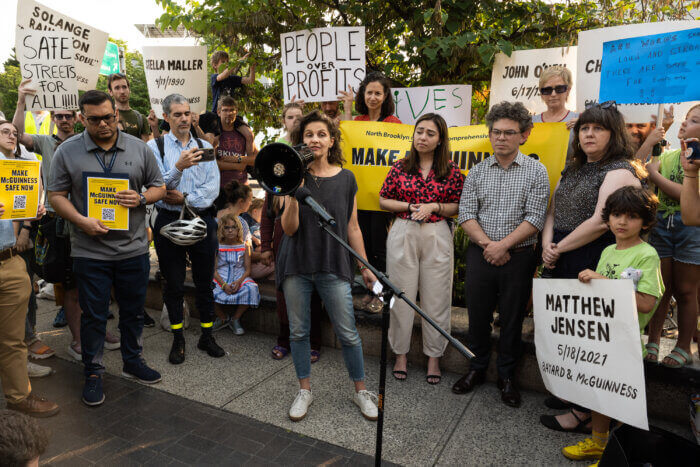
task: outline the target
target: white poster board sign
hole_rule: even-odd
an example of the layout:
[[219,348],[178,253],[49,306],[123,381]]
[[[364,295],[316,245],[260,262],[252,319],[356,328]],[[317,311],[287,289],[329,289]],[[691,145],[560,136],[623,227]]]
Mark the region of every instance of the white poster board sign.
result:
[[535,115],[545,111],[546,107],[539,93],[539,78],[543,70],[553,65],[565,66],[572,72],[574,80],[574,89],[572,89],[566,107],[574,111],[576,106],[577,47],[568,47],[525,50],[514,51],[510,57],[501,52],[496,55],[492,73],[489,101],[490,107],[503,101],[520,102]]
[[74,53],[77,86],[79,90],[88,90],[96,88],[100,68],[108,39],[108,33],[104,32],[45,6],[33,0],[18,0],[17,15],[17,28],[47,31],[65,31],[71,34]]
[[437,113],[445,119],[448,127],[470,125],[471,107],[471,97],[472,89],[471,85],[438,85],[424,87],[402,88],[392,88],[391,92],[395,103],[395,110],[394,115],[405,124],[414,124],[419,117],[426,113]]
[[340,90],[347,91],[349,86],[356,92],[365,74],[365,27],[334,27],[297,31],[280,35],[284,102],[289,103],[293,96],[308,102],[336,101]]
[[207,46],[143,46],[143,53],[144,68],[151,107],[159,118],[163,115],[162,100],[169,95],[176,93],[184,96],[189,100],[191,112],[201,113],[206,110],[207,96]]
[[635,292],[632,280],[593,280],[587,285],[575,279],[534,279],[533,300],[536,351],[539,368],[546,387],[550,392],[559,397],[639,428],[648,430],[648,425],[644,375],[641,344],[635,298]]
[[78,110],[78,88],[76,79],[76,68],[74,60],[73,39],[71,34],[64,31],[40,31],[29,29],[17,29],[16,42],[16,56],[20,64],[20,70],[23,79],[31,79],[30,87],[36,88],[36,94],[27,96],[25,102],[27,111],[42,110]]
[[[583,31],[578,34],[578,77],[576,81],[577,101],[577,108],[580,113],[584,110],[586,103],[597,102],[599,97],[603,48],[603,43],[608,41],[695,28],[699,27],[697,21],[665,21],[612,27]],[[658,106],[654,104],[627,104],[618,106],[627,123],[642,123],[649,122],[651,115],[656,115]],[[680,148],[677,137],[679,127],[693,103],[674,103],[675,122],[666,134],[666,138],[674,148]]]

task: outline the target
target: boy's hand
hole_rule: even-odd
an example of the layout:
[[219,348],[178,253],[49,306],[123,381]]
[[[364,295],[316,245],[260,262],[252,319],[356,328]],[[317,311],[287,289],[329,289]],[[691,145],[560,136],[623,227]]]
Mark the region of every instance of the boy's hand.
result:
[[590,282],[591,279],[606,279],[608,278],[590,269],[586,269],[586,270],[581,271],[578,276],[578,278],[581,282],[586,283]]

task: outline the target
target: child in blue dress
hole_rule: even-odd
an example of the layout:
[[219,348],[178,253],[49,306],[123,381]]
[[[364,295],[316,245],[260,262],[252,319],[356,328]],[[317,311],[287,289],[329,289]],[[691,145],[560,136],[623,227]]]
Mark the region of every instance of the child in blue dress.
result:
[[[249,306],[258,307],[260,300],[260,296],[257,285],[250,276],[251,270],[250,245],[245,243],[244,234],[244,228],[238,216],[234,214],[226,214],[219,221],[218,231],[219,247],[214,277],[215,287],[213,292],[216,305],[216,313],[218,317],[214,326],[215,330],[228,326],[238,335],[244,334],[244,330],[240,324],[240,318]],[[228,317],[229,309],[235,306],[232,319]]]

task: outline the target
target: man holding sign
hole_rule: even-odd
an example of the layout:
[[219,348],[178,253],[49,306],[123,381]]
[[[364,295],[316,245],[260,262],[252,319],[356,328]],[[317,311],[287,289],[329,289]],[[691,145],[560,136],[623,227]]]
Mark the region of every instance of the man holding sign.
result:
[[[48,189],[50,201],[57,213],[71,224],[71,254],[78,283],[80,304],[82,309],[81,328],[82,355],[86,379],[82,399],[89,406],[101,405],[104,400],[102,388],[102,354],[112,286],[120,311],[121,350],[124,363],[123,374],[148,384],[160,381],[160,374],[147,366],[141,357],[142,348],[140,342],[143,325],[143,311],[150,264],[145,224],[146,205],[160,200],[165,194],[164,182],[152,154],[142,141],[117,129],[118,114],[113,100],[106,93],[92,90],[85,93],[80,99],[81,121],[87,130],[62,143],[54,155]],[[96,215],[88,206],[101,206]],[[148,188],[144,193],[140,193],[143,186]]]

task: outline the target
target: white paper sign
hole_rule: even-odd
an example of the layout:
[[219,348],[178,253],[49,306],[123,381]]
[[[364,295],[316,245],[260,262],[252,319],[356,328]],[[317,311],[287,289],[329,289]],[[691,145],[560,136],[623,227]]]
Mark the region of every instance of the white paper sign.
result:
[[426,113],[438,113],[446,120],[448,127],[470,125],[471,107],[471,95],[472,89],[471,85],[439,85],[435,86],[406,88],[392,88],[391,92],[395,103],[395,110],[394,115],[405,124],[414,124],[419,117]]
[[[599,96],[603,46],[603,42],[621,39],[695,28],[699,27],[697,21],[667,21],[620,26],[583,31],[578,34],[578,78],[576,82],[577,94],[577,107],[580,113],[584,110],[586,103],[597,102]],[[650,121],[651,115],[656,115],[658,106],[654,104],[627,104],[618,106],[627,123],[645,123]],[[675,122],[666,134],[666,140],[670,142],[672,147],[679,148],[677,137],[678,129],[689,109],[694,103],[688,103],[674,103]]]
[[577,47],[570,47],[524,50],[514,51],[510,57],[501,52],[496,55],[492,73],[491,86],[489,99],[491,107],[503,101],[520,102],[534,114],[542,113],[547,109],[539,93],[539,78],[542,72],[549,66],[556,65],[564,66],[572,72],[574,79],[574,89],[572,89],[568,99],[567,106],[570,110],[574,110],[576,103]]
[[159,118],[163,113],[162,100],[169,95],[175,93],[185,96],[189,102],[191,111],[200,113],[206,110],[207,94],[207,46],[143,46],[143,53],[144,68],[151,107]]
[[17,28],[17,37],[16,56],[20,63],[20,70],[23,79],[32,79],[30,86],[37,90],[35,95],[27,95],[25,102],[27,110],[78,110],[78,88],[76,78],[76,68],[73,56],[74,52],[72,43],[73,39],[71,34],[64,31],[40,31],[28,29],[21,30]]
[[96,88],[100,68],[108,39],[108,33],[104,32],[47,7],[33,0],[18,0],[17,15],[17,29],[30,29],[46,31],[65,31],[71,34],[74,53],[77,85],[79,90],[88,90]]
[[355,92],[365,75],[365,27],[336,27],[332,28],[319,28],[280,34],[283,78],[283,92],[285,104],[290,102],[292,97],[310,102],[336,101],[340,90],[346,90],[351,86]]
[[641,345],[635,298],[635,292],[632,280],[593,280],[587,285],[575,279],[534,279],[533,300],[536,351],[539,368],[546,387],[550,392],[559,397],[639,428],[648,430],[648,425],[644,375]]

